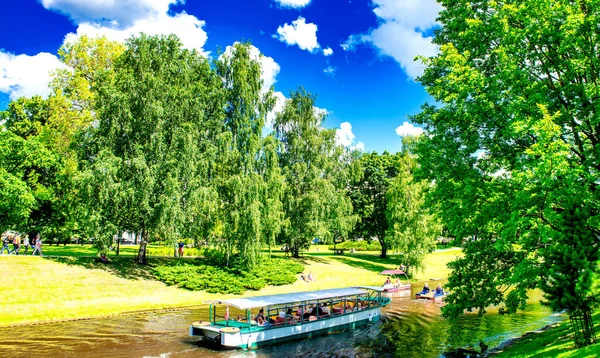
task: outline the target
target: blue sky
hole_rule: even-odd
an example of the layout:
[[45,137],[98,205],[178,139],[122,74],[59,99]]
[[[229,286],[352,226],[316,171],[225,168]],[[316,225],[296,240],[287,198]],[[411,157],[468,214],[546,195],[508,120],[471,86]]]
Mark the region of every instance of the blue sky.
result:
[[0,108],[5,108],[9,101],[23,95],[47,94],[48,72],[61,65],[55,55],[60,46],[82,34],[105,35],[114,40],[121,40],[141,31],[151,33],[176,33],[182,40],[185,47],[197,49],[212,57],[236,41],[250,41],[263,55],[263,78],[267,84],[273,84],[282,104],[289,91],[301,86],[317,95],[317,106],[328,111],[325,127],[338,129],[338,140],[341,144],[370,151],[396,151],[400,149],[400,134],[418,133],[419,129],[405,123],[408,115],[417,113],[421,105],[430,99],[422,87],[413,80],[422,72],[422,65],[411,60],[417,55],[432,56],[437,51],[430,38],[439,6],[434,0],[224,0],[217,1],[181,0],[20,0],[3,2],[0,14]]

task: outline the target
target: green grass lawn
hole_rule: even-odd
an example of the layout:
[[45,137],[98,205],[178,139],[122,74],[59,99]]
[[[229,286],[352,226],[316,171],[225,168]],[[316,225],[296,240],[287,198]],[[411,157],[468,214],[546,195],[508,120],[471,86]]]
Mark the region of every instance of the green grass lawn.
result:
[[[137,252],[137,247],[128,245],[119,258],[111,255],[112,264],[94,263],[95,251],[91,246],[68,245],[64,246],[44,246],[45,257],[0,255],[0,272],[9,273],[2,278],[4,304],[0,306],[0,325],[102,316],[140,310],[171,308],[198,305],[207,300],[226,296],[199,292],[194,292],[167,285],[154,279],[150,272],[151,267],[172,260],[187,260],[186,258],[150,257],[148,266],[139,266],[133,263],[133,257]],[[339,255],[332,255],[324,248],[319,248],[319,252],[307,251],[298,260],[305,265],[305,273],[312,272],[317,281],[309,283],[299,280],[292,284],[281,286],[269,286],[259,291],[252,291],[247,294],[256,295],[283,293],[362,285],[382,285],[384,278],[378,274],[382,270],[396,267],[399,263],[392,259],[381,259],[376,252]],[[431,253],[426,260],[427,269],[415,279],[427,279],[433,277],[446,277],[447,273],[443,263],[452,260],[461,251]],[[275,256],[284,255],[278,251]]]

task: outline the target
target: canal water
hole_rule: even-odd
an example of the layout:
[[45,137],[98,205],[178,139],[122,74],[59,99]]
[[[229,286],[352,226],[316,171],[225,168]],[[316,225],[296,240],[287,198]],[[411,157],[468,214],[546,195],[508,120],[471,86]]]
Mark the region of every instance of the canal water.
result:
[[156,358],[205,357],[209,358],[262,357],[440,357],[444,352],[453,348],[473,346],[478,349],[480,340],[492,348],[509,339],[518,337],[530,330],[535,330],[564,319],[562,315],[554,315],[538,303],[539,297],[533,297],[526,310],[514,315],[499,315],[495,309],[490,309],[488,314],[480,317],[475,314],[464,316],[456,320],[442,319],[440,308],[443,304],[430,301],[415,300],[408,296],[393,298],[392,303],[383,310],[383,319],[369,326],[272,346],[253,351],[234,350],[218,351],[203,347],[187,335],[190,322],[208,318],[208,309],[204,308],[114,316],[106,318],[4,328],[0,329],[0,357],[138,357]]

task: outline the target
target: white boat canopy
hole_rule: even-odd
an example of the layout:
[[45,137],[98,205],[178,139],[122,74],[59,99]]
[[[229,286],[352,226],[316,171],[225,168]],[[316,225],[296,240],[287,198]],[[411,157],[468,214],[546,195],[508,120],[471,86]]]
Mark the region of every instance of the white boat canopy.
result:
[[243,298],[237,298],[221,300],[215,300],[204,302],[208,304],[219,304],[230,305],[242,309],[250,309],[282,304],[300,302],[322,300],[347,296],[360,295],[368,293],[365,289],[381,291],[381,287],[375,287],[365,286],[363,287],[354,287],[333,289],[313,291],[302,292],[272,295]]

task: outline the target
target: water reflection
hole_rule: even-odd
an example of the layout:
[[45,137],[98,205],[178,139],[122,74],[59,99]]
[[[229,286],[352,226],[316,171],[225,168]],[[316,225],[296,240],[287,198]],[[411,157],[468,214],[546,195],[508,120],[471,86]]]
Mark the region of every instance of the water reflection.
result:
[[554,315],[537,303],[529,304],[527,310],[515,315],[499,315],[492,308],[489,315],[479,317],[475,314],[462,317],[456,320],[441,319],[440,303],[414,300],[410,296],[394,298],[391,304],[383,310],[384,318],[381,322],[365,327],[268,347],[255,351],[216,351],[199,346],[195,340],[187,336],[187,328],[190,322],[208,318],[206,308],[177,311],[116,316],[108,318],[6,328],[0,329],[0,352],[7,357],[219,357],[413,357],[437,357],[445,350],[455,347],[476,346],[480,340],[493,347],[505,340],[522,335],[526,331],[537,329],[564,318]]

